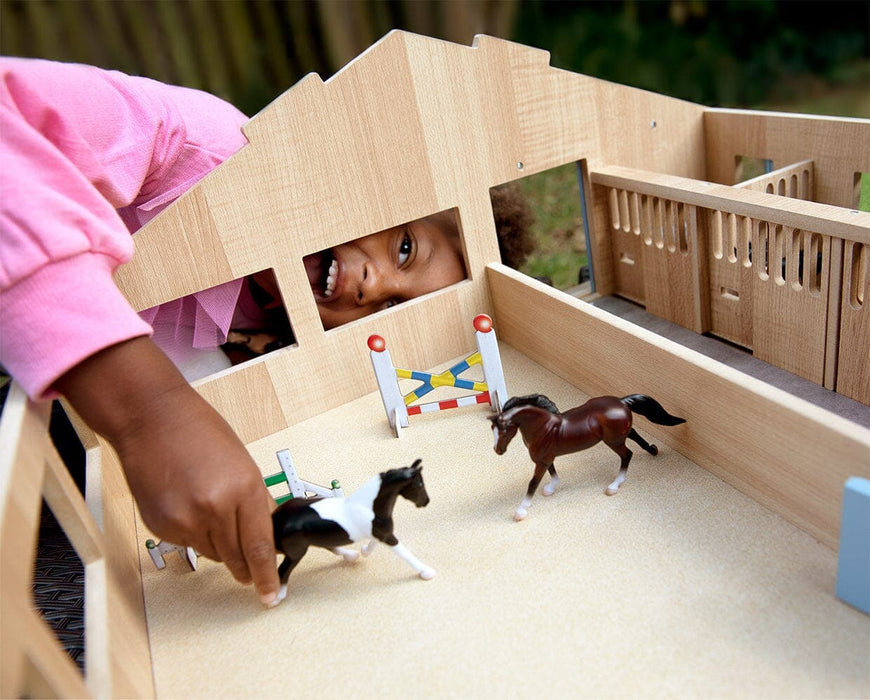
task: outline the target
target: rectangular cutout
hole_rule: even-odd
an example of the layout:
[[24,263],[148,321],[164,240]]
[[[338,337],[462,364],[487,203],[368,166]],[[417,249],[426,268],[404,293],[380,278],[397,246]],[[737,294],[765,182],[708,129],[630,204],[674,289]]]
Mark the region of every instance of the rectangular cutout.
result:
[[759,176],[759,175],[771,173],[774,169],[774,165],[772,160],[767,158],[739,155],[735,157],[734,184],[749,180]]
[[458,213],[455,208],[438,212],[305,256],[303,262],[324,330],[329,330],[378,312],[386,310],[411,299],[442,289],[467,279],[464,245]]
[[[573,162],[524,177],[508,185],[493,188],[491,192],[503,263],[560,290],[567,291],[589,280],[588,242],[580,166],[580,162]],[[511,192],[511,187],[519,192]],[[498,201],[509,198],[507,202]]]
[[240,365],[270,353],[296,344],[292,326],[273,269],[267,268],[244,277],[166,303],[141,312],[142,317],[154,327],[154,341],[168,355],[189,381],[201,379],[235,365]]
[[870,173],[856,172],[854,175],[854,184],[853,207],[861,211],[870,211]]

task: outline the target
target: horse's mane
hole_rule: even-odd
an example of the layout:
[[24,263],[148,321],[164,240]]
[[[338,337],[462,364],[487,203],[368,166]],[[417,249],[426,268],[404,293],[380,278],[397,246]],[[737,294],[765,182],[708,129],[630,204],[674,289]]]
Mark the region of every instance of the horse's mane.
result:
[[558,415],[559,411],[554,403],[547,396],[540,394],[533,394],[509,398],[505,403],[502,409],[503,413],[511,409],[519,406],[530,405],[538,407]]

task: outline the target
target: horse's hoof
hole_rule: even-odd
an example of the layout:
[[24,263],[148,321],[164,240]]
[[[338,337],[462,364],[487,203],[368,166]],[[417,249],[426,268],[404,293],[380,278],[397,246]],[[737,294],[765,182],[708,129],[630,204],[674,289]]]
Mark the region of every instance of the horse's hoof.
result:
[[287,593],[287,584],[281,586],[275,598],[267,607],[271,608],[275,607],[281,603],[286,597]]
[[542,495],[546,497],[551,495],[555,492],[555,488],[550,486],[545,486],[542,490]]
[[520,509],[515,512],[514,516],[514,520],[518,522],[524,520],[527,515],[527,511],[524,509]]
[[651,444],[649,449],[649,453],[654,456],[658,454],[658,449],[656,445],[652,444]]
[[609,496],[615,495],[618,491],[618,487],[614,488],[614,487],[609,486],[605,489],[605,493],[608,497]]
[[434,569],[429,568],[425,568],[419,572],[419,577],[424,580],[430,580],[435,577],[436,573]]
[[354,550],[343,554],[342,555],[346,562],[351,563],[356,563],[360,558],[360,553]]

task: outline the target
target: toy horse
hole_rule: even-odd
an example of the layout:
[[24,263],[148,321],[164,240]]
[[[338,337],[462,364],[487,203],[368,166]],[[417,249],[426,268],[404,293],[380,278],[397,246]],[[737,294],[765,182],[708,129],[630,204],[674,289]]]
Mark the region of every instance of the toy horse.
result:
[[543,489],[544,496],[551,495],[559,481],[554,465],[554,457],[587,449],[602,441],[621,457],[619,475],[605,490],[606,495],[614,495],[624,481],[632,454],[626,445],[626,439],[630,438],[652,455],[658,454],[657,447],[646,442],[632,427],[632,412],[636,412],[657,424],[670,426],[685,423],[684,419],[670,415],[660,404],[649,396],[635,394],[621,398],[606,396],[593,398],[582,405],[561,413],[545,395],[533,395],[509,398],[500,414],[490,416],[495,440],[494,449],[497,454],[503,454],[519,428],[535,466],[534,476],[529,483],[527,492],[514,516],[517,521],[524,519],[533,496],[545,472],[550,472],[551,480]]
[[273,525],[276,549],[285,556],[278,570],[281,586],[275,606],[286,597],[289,575],[312,545],[329,549],[349,561],[356,561],[361,553],[344,546],[368,537],[373,539],[362,548],[362,555],[367,556],[379,541],[386,543],[425,580],[433,578],[436,572],[416,558],[393,534],[392,512],[398,496],[402,496],[419,507],[426,506],[430,500],[423,482],[421,460],[417,459],[410,467],[388,470],[371,479],[350,497],[318,498],[297,498],[286,501],[273,512]]

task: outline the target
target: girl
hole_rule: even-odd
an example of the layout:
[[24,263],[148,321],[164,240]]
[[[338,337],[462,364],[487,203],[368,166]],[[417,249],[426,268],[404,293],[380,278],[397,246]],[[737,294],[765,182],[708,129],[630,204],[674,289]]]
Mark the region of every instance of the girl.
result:
[[[111,280],[114,269],[133,255],[132,234],[246,142],[240,128],[248,118],[229,104],[209,94],[88,66],[0,57],[0,362],[34,400],[64,396],[84,421],[115,448],[144,521],[157,537],[193,548],[205,556],[224,562],[238,581],[254,584],[263,604],[274,604],[278,588],[271,517],[273,502],[248,451],[219,414],[190,386],[179,366],[192,378],[217,358],[216,348],[228,342],[250,354],[269,348],[246,339],[262,324],[279,344],[288,340],[289,324],[274,313],[280,299],[267,274],[228,283],[137,315]],[[306,265],[325,329],[465,277],[457,236],[436,215],[313,255]]]

